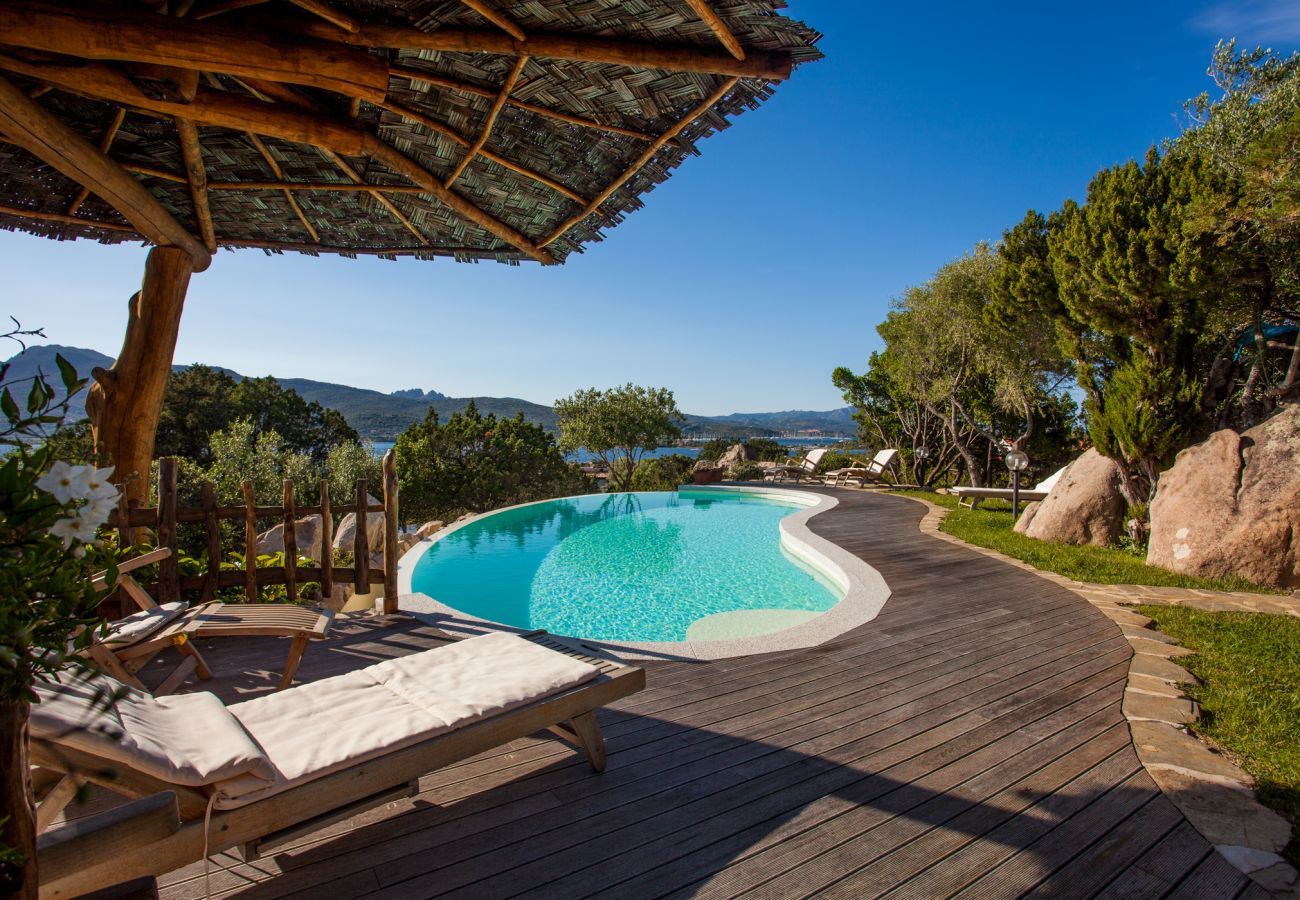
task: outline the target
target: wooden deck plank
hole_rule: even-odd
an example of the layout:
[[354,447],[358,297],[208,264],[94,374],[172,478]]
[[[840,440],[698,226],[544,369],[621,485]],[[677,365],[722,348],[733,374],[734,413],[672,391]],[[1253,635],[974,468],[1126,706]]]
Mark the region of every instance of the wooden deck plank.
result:
[[[1140,769],[1118,707],[1129,648],[1113,624],[1072,592],[1028,572],[916,531],[925,508],[906,499],[842,489],[840,506],[809,521],[810,528],[874,565],[894,592],[876,620],[816,648],[706,662],[665,659],[647,664],[648,688],[599,713],[609,744],[609,770],[598,777],[558,742],[527,738],[424,777],[419,795],[303,838],[279,856],[247,865],[224,853],[215,859],[211,882],[215,894],[246,897],[327,896],[429,897],[453,892],[478,897],[672,894],[718,896],[830,893],[918,898],[952,894],[1006,897],[1039,887],[1062,896],[1155,894],[1233,896],[1249,884],[1191,830]],[[433,624],[339,620],[327,640],[312,644],[298,673],[308,682],[439,644],[443,635]],[[275,638],[200,642],[219,677],[206,685],[230,703],[272,689],[285,651]],[[163,898],[203,896],[201,864],[163,878]]]
[[1198,866],[1185,876],[1166,896],[1166,900],[1218,900],[1222,898],[1237,896],[1249,883],[1247,877],[1218,854],[1208,851]]

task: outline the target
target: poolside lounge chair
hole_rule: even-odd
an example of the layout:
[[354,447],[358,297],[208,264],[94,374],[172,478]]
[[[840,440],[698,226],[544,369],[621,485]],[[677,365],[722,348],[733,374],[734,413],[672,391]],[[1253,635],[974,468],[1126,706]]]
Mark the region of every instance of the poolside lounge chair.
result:
[[841,486],[855,485],[862,487],[875,483],[882,483],[885,474],[893,464],[898,454],[898,449],[883,449],[876,454],[868,465],[833,470],[824,474],[822,480],[826,485]]
[[[171,693],[194,671],[203,680],[213,675],[193,643],[194,639],[214,637],[281,636],[293,638],[279,685],[280,690],[290,685],[310,641],[325,638],[332,623],[333,613],[289,604],[227,604],[213,602],[194,607],[181,600],[159,605],[129,573],[164,559],[173,552],[165,547],[119,564],[117,585],[141,607],[139,612],[110,624],[108,635],[87,648],[86,655],[96,665],[121,682],[141,690],[146,689],[135,675],[144,665],[168,647],[175,647],[181,655],[181,663],[154,692],[159,695]],[[106,588],[106,572],[94,577],[97,588]]]
[[[482,635],[226,707],[211,693],[195,693],[156,698],[101,675],[36,687],[41,702],[31,705],[31,756],[36,765],[137,798],[168,791],[175,793],[181,822],[178,830],[108,862],[53,872],[42,888],[43,894],[71,896],[141,876],[163,874],[228,848],[240,847],[249,860],[287,841],[414,791],[419,776],[517,739],[548,729],[584,750],[594,770],[603,771],[606,751],[593,710],[644,688],[645,671],[581,654],[541,633],[523,637],[499,632]],[[118,692],[109,704],[93,702],[97,689]],[[70,793],[56,788],[47,794],[65,804]],[[48,823],[54,816],[41,805],[37,814]]]
[[767,470],[763,479],[770,481],[785,481],[789,480],[800,481],[806,478],[810,479],[814,477],[818,465],[828,451],[824,448],[817,448],[811,450],[794,465],[779,465]]
[[[1013,499],[1013,491],[1009,488],[953,487],[950,492],[958,497],[958,505],[967,505],[973,509],[984,499],[1004,499],[1009,501]],[[1024,501],[1039,501],[1045,499],[1053,487],[1066,471],[1067,466],[1058,470],[1050,476],[1037,484],[1032,488],[1022,488],[1019,492],[1019,500]]]

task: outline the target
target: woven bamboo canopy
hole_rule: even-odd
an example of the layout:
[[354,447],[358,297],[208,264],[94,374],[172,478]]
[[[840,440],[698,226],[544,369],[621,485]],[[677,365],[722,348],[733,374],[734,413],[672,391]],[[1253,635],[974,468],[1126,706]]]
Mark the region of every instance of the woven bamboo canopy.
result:
[[[640,200],[728,119],[761,103],[797,64],[818,58],[816,31],[777,13],[779,0],[271,0],[49,0],[0,2],[0,226],[62,239],[137,240],[210,252],[226,248],[560,262],[640,206]],[[85,158],[72,168],[59,161],[78,140]]]
[[123,348],[111,370],[96,370],[87,402],[98,454],[136,503],[145,496],[155,437],[190,275],[206,269],[218,247],[300,252],[560,262],[628,215],[707,136],[768,97],[797,64],[818,58],[816,32],[777,13],[781,0],[0,0],[0,227],[54,237],[151,243],[141,290],[131,299]]

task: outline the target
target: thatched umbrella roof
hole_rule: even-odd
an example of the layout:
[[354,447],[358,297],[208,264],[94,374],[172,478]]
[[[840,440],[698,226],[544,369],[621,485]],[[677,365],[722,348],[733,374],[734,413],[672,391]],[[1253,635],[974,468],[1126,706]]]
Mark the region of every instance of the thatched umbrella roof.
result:
[[0,227],[61,238],[177,243],[140,222],[149,198],[123,199],[97,177],[76,179],[4,122],[50,114],[48,144],[71,138],[56,129],[60,122],[140,184],[181,227],[210,250],[220,247],[476,259],[561,261],[639,207],[646,194],[733,116],[759,105],[796,64],[817,59],[817,32],[777,13],[781,0],[132,0],[63,2],[0,2],[0,79],[26,96],[0,97],[0,204]]

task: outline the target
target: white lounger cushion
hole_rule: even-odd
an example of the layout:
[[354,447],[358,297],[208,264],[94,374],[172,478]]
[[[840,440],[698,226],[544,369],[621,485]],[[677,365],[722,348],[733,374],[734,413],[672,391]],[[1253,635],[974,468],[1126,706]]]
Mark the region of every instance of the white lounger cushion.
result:
[[188,603],[181,601],[174,601],[137,612],[122,619],[110,623],[108,633],[103,643],[111,647],[129,646],[148,637],[179,616],[188,609]]
[[[238,722],[212,693],[197,693],[156,698],[98,673],[81,678],[66,673],[59,682],[36,686],[41,701],[31,706],[31,734],[100,756],[169,783],[197,787],[244,775],[250,781],[266,784],[275,776],[268,761]],[[115,695],[115,703],[104,702]]]
[[248,775],[218,784],[217,808],[235,808],[529,703],[596,678],[598,670],[591,665],[510,634],[491,633],[241,703],[229,707],[271,762],[275,777],[272,783]]

